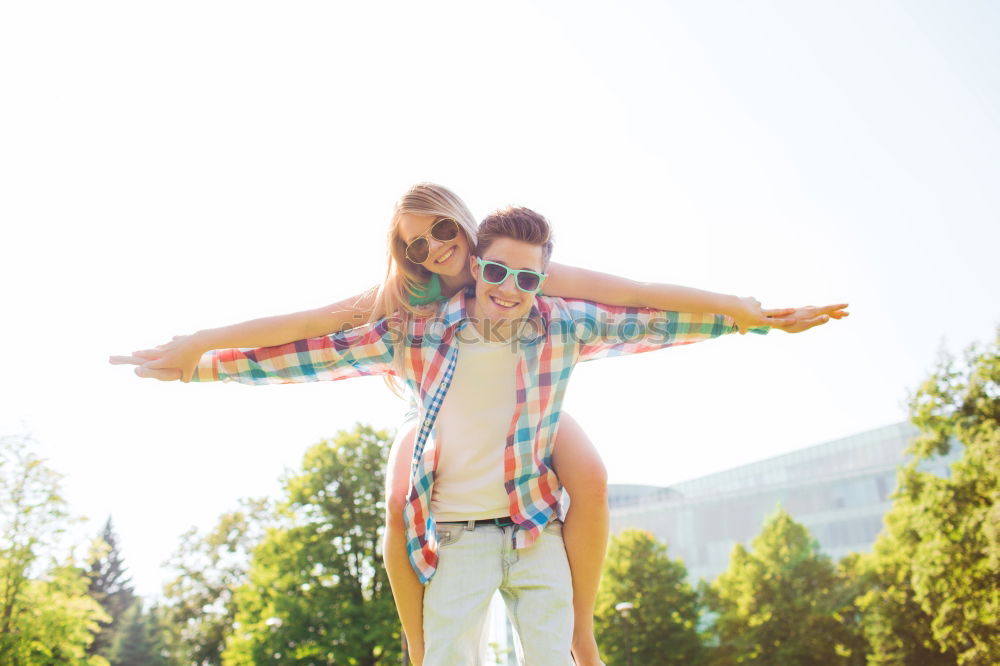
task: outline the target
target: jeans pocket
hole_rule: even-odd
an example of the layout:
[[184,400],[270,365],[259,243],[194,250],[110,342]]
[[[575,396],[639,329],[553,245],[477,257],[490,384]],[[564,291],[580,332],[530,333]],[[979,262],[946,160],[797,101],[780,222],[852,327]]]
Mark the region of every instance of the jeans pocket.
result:
[[551,534],[557,536],[561,538],[563,531],[563,522],[557,519],[553,519],[546,525],[543,531],[546,533]]
[[455,543],[460,540],[463,534],[466,530],[461,526],[448,526],[446,527],[436,526],[436,533],[439,547],[444,547]]

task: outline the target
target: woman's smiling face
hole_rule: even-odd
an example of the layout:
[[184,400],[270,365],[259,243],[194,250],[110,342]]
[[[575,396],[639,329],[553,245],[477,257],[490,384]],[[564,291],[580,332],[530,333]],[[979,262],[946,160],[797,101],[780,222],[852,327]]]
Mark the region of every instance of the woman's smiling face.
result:
[[421,237],[425,239],[429,246],[427,259],[419,265],[434,273],[449,276],[456,276],[464,271],[468,260],[470,249],[466,233],[461,228],[454,239],[447,241],[438,241],[430,232],[431,228],[442,216],[408,213],[399,213],[397,221],[397,233],[404,246]]

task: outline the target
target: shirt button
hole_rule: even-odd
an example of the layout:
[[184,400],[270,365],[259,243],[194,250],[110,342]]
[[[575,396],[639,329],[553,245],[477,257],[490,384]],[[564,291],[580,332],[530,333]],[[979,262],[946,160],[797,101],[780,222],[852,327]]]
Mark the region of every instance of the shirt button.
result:
[[433,423],[432,422],[429,418],[425,420],[424,424],[425,426],[429,426]]

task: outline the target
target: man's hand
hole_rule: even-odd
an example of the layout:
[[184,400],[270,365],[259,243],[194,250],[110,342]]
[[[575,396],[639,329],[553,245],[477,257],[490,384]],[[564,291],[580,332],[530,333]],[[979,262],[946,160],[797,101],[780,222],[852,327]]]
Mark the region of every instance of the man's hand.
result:
[[763,310],[759,301],[751,297],[742,297],[737,299],[737,307],[730,313],[740,334],[745,334],[749,329],[759,327],[773,327],[790,326],[795,323],[795,319],[791,318],[794,308]]
[[141,377],[159,379],[163,381],[180,380],[184,382],[190,381],[199,360],[206,350],[199,342],[195,334],[185,336],[175,336],[171,341],[150,349],[135,351],[129,356],[111,356],[108,361],[113,364],[130,364],[138,366],[134,372]]
[[790,333],[798,333],[826,323],[831,319],[841,319],[850,315],[846,310],[848,303],[824,306],[808,306],[787,310],[781,310],[782,316],[774,320],[771,327]]

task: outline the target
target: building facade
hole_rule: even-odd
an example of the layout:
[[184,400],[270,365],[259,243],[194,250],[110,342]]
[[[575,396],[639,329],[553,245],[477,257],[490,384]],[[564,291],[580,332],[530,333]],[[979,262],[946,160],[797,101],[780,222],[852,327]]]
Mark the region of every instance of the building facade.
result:
[[[906,450],[918,431],[907,421],[847,437],[673,485],[669,488],[611,485],[610,495],[612,535],[629,528],[647,530],[669,547],[669,556],[682,559],[693,583],[700,578],[711,580],[728,568],[731,551],[738,542],[747,546],[762,528],[765,518],[781,506],[799,523],[805,524],[824,552],[836,560],[849,553],[870,550],[889,510],[898,468],[907,461]],[[922,470],[948,477],[951,463],[962,454],[957,444],[949,455],[920,466]]]

